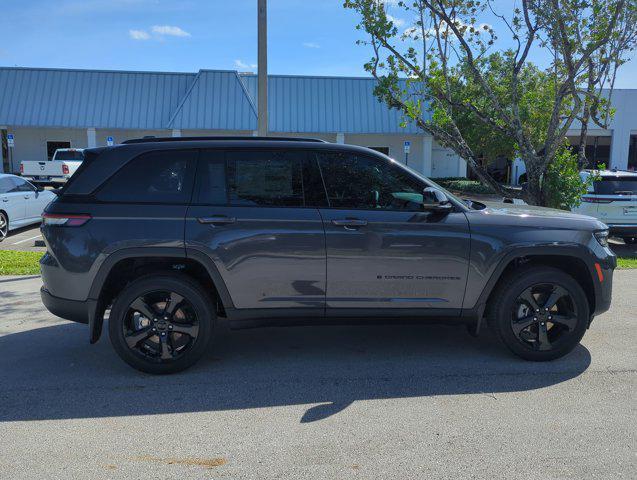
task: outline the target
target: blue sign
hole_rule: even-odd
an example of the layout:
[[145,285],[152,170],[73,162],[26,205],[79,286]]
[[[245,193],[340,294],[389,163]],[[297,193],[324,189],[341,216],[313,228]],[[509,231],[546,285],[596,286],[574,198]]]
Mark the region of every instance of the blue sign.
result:
[[14,147],[14,134],[7,134],[7,141],[8,147]]
[[113,146],[114,142],[114,140],[112,136],[108,136],[107,139],[107,146]]
[[408,154],[409,152],[410,154],[410,150],[411,142],[409,141],[404,141],[404,153]]

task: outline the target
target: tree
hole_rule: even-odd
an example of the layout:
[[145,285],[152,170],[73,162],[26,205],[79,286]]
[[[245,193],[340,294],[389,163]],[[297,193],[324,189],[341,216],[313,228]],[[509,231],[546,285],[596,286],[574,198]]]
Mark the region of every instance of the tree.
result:
[[[392,108],[400,109],[404,116],[432,135],[438,143],[454,150],[482,182],[504,196],[521,198],[531,204],[546,205],[551,202],[551,182],[543,180],[558,155],[563,158],[567,132],[576,120],[582,122],[578,162],[584,166],[586,132],[590,120],[605,128],[612,115],[611,98],[616,73],[635,46],[637,27],[637,0],[521,0],[508,16],[496,10],[495,0],[345,0],[344,6],[358,12],[362,18],[357,28],[367,33],[369,40],[359,41],[372,47],[373,56],[364,66],[379,82],[374,93]],[[479,160],[479,155],[495,139],[500,139],[497,147],[515,153],[525,162],[528,183],[522,191],[501,185],[492,178]],[[487,19],[493,20],[508,37],[502,40]],[[408,25],[401,25],[398,15],[412,19]],[[387,11],[390,2],[393,16]]]

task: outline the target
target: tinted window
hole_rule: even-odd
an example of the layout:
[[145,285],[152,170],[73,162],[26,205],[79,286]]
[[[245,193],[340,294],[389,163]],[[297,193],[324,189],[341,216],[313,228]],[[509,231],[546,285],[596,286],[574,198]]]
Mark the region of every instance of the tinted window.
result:
[[167,150],[146,153],[132,160],[110,178],[97,195],[98,200],[113,202],[142,203],[160,203],[183,204],[189,202],[191,193],[194,168],[197,152],[193,150],[187,151]]
[[425,185],[399,168],[388,162],[369,157],[350,154],[318,153],[317,156],[327,191],[330,208],[357,209],[374,209],[420,211],[423,199],[422,192]]
[[227,205],[227,200],[226,178],[225,167],[225,153],[222,151],[202,151],[197,172],[197,203],[212,205]]
[[228,188],[230,205],[247,206],[267,206],[300,207],[305,205],[303,192],[302,171],[302,163],[305,156],[304,152],[258,151],[244,151],[228,152],[226,158],[227,162]]
[[83,157],[83,152],[79,151],[58,150],[55,154],[55,160],[75,160],[79,161],[83,160],[84,156]]
[[633,177],[606,177],[599,181],[595,181],[594,184],[595,193],[602,195],[618,195],[616,194],[632,195],[637,194],[637,176]]
[[15,188],[15,184],[14,183],[11,179],[11,177],[1,177],[0,180],[0,194],[5,193],[7,193],[11,191]]

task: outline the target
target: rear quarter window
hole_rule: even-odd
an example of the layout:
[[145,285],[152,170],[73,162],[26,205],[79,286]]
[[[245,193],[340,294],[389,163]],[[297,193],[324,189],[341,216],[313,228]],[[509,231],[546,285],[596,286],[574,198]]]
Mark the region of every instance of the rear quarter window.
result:
[[148,203],[187,204],[191,197],[197,150],[166,150],[144,153],[130,161],[113,175],[99,190],[96,196],[97,200],[107,202],[130,203]]

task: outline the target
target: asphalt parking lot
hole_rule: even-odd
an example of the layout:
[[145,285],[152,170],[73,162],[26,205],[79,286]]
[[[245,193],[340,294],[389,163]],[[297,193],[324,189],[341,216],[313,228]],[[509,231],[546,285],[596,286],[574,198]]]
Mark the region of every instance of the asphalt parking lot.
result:
[[637,467],[637,312],[634,307],[637,270],[616,271],[613,309],[595,320],[579,348],[563,359],[550,363],[529,363],[510,356],[488,333],[475,340],[457,326],[354,326],[248,330],[220,335],[208,356],[188,372],[159,378],[131,370],[117,358],[105,336],[94,346],[88,344],[86,327],[57,319],[43,309],[38,297],[39,277],[3,277],[0,286],[0,478],[358,478],[417,479],[429,478],[586,479],[634,478]]

